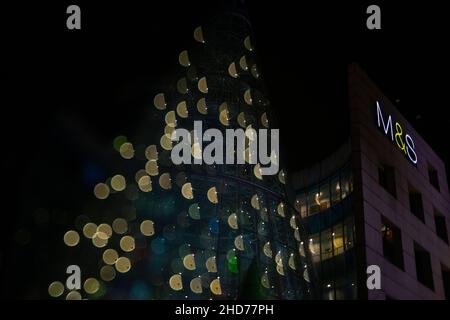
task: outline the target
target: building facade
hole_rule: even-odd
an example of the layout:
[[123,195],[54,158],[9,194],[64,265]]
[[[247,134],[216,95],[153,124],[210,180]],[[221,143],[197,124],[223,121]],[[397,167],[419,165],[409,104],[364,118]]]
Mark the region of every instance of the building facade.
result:
[[[292,184],[296,194],[296,206],[306,222],[309,235],[309,245],[318,279],[320,295],[324,299],[449,299],[449,285],[450,250],[448,234],[450,215],[450,200],[444,163],[368,77],[357,65],[350,65],[349,70],[349,105],[351,128],[350,141],[329,158],[318,163],[315,167],[306,169],[292,176]],[[381,288],[373,290],[367,288],[367,266],[378,265],[381,271]]]
[[355,216],[353,209],[353,175],[350,160],[350,143],[346,142],[338,151],[328,158],[323,160],[312,167],[303,170],[292,176],[292,186],[295,191],[295,208],[300,214],[307,228],[308,237],[307,246],[310,252],[317,284],[318,299],[332,300],[337,299],[354,299],[357,293]]

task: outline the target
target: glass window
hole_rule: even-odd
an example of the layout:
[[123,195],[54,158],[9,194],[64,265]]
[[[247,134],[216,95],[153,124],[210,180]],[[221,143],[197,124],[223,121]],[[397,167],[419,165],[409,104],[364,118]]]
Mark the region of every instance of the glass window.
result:
[[354,242],[353,229],[354,229],[353,218],[347,218],[344,225],[345,239],[345,249],[347,250],[353,247],[354,246]]
[[438,174],[437,170],[430,166],[429,165],[428,172],[429,176],[429,180],[432,186],[433,185],[439,192],[440,190],[440,188]]
[[387,191],[393,196],[396,197],[396,190],[395,175],[395,171],[393,167],[385,165],[379,165],[378,170],[378,172],[379,184]]
[[333,204],[337,203],[340,201],[341,197],[340,195],[341,189],[339,178],[339,176],[337,176],[333,178],[331,182],[331,199]]
[[409,198],[410,210],[412,214],[418,218],[423,222],[424,222],[424,212],[423,208],[422,195],[418,192],[417,192],[410,187]]
[[432,270],[430,254],[424,249],[416,243],[414,243],[414,249],[416,268],[416,273],[418,281],[432,290],[434,290],[434,286]]
[[349,191],[352,192],[353,192],[353,173],[350,167],[349,167],[348,171],[349,181]]
[[313,262],[320,262],[320,250],[319,233],[312,235],[309,240],[309,249],[311,253]]
[[313,188],[312,188],[310,192],[308,194],[308,215],[312,215],[319,212],[320,210],[319,191],[318,191],[317,187]]
[[335,296],[336,300],[342,300],[346,299],[346,297],[345,292],[343,288],[336,288],[335,292]]
[[384,256],[387,260],[401,269],[404,269],[403,257],[402,242],[400,229],[387,220],[386,218],[382,217],[382,226],[381,230],[383,242],[383,252]]
[[307,215],[307,208],[306,195],[307,194],[303,193],[297,197],[295,205],[297,211],[300,212],[300,213],[302,217],[306,217]]
[[341,175],[341,195],[342,199],[344,199],[349,195],[350,191],[350,177],[349,172],[348,170],[344,170]]
[[435,210],[434,216],[435,222],[436,233],[440,239],[441,238],[444,242],[448,243],[448,235],[447,231],[446,222],[445,216],[444,216],[437,211]]
[[319,193],[319,196],[320,210],[325,210],[330,207],[330,185],[328,181],[326,184],[321,185]]
[[333,248],[334,254],[335,256],[340,254],[344,252],[344,243],[343,226],[342,224],[338,224],[333,227],[333,231],[332,235],[333,239]]
[[326,300],[335,300],[334,290],[333,285],[333,284],[331,281],[329,282],[324,283],[323,288],[323,299]]
[[322,261],[323,261],[332,257],[333,253],[332,248],[333,250],[332,243],[332,231],[331,229],[327,229],[321,233],[321,247]]

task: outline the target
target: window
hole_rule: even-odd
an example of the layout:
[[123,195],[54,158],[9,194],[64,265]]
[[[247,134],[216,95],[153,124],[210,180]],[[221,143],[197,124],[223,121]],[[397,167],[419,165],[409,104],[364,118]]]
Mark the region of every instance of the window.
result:
[[341,197],[340,192],[341,192],[341,188],[339,178],[339,176],[337,176],[333,178],[331,182],[331,191],[332,203],[334,204],[339,202]]
[[313,263],[314,262],[320,262],[320,253],[321,249],[319,239],[319,233],[312,235],[309,240],[309,244],[308,246],[311,253]]
[[321,247],[322,261],[328,259],[332,257],[333,253],[332,248],[333,250],[332,243],[332,233],[331,229],[325,229],[321,234]]
[[445,217],[436,210],[434,212],[434,216],[436,232],[437,236],[443,240],[444,242],[448,243],[448,236]]
[[443,283],[445,295],[446,300],[450,300],[450,268],[447,267],[441,264],[442,276]]
[[350,180],[351,180],[350,176],[350,172],[349,168],[347,168],[342,172],[341,177],[341,195],[342,199],[343,199],[349,195],[350,191]]
[[379,184],[387,191],[393,196],[396,197],[395,173],[395,171],[393,167],[385,165],[380,165],[378,168],[378,172]]
[[295,205],[296,210],[300,212],[300,213],[303,218],[307,216],[307,210],[306,197],[306,193],[305,195],[304,193],[297,197]]
[[325,282],[323,285],[323,290],[322,288],[323,295],[323,299],[326,300],[335,300],[335,298],[333,284],[332,282]]
[[330,185],[328,180],[327,183],[320,186],[319,198],[320,208],[321,210],[325,210],[330,207]]
[[334,226],[333,227],[333,234],[332,232],[333,242],[334,256],[336,256],[343,253],[344,251],[344,243],[343,226],[342,224],[338,224]]
[[398,228],[389,221],[386,218],[382,217],[382,226],[381,230],[383,243],[383,253],[385,258],[390,262],[401,269],[404,269],[403,255],[401,233],[399,228]]
[[416,270],[417,280],[424,285],[434,291],[434,287],[432,271],[430,254],[424,249],[416,243],[414,243],[414,250],[415,256]]
[[428,170],[429,180],[431,185],[433,185],[439,192],[440,190],[438,174],[437,170],[433,168],[433,167],[429,165]]
[[319,212],[320,210],[320,200],[319,191],[317,187],[314,187],[308,194],[308,215],[312,215]]
[[409,198],[410,209],[411,213],[412,213],[423,222],[425,221],[424,218],[424,214],[422,198],[421,194],[410,187]]
[[348,250],[354,246],[354,228],[353,217],[349,217],[348,219],[347,217],[344,223],[345,245],[345,250]]

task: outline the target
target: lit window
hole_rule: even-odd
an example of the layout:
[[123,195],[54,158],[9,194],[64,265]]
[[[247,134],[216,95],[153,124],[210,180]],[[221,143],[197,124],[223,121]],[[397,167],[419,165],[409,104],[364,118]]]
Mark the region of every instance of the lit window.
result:
[[403,257],[402,242],[400,229],[387,220],[386,218],[382,217],[382,225],[381,229],[383,244],[383,252],[384,256],[387,260],[401,269],[404,269]]
[[319,212],[320,210],[320,197],[317,188],[314,188],[309,192],[308,197],[308,215],[311,215]]
[[337,224],[339,225],[334,226],[332,235],[333,241],[334,256],[344,253],[344,243],[343,228],[342,224]]
[[320,187],[319,197],[320,197],[319,203],[320,207],[320,210],[324,210],[330,207],[330,189],[329,191],[330,186],[328,182]]
[[341,187],[338,175],[337,177],[333,178],[331,182],[331,199],[333,204],[338,203],[341,199]]

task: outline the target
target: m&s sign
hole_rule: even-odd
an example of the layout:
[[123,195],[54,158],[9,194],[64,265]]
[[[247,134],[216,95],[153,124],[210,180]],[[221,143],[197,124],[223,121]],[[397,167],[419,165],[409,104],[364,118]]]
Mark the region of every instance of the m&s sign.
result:
[[418,158],[415,150],[415,146],[413,138],[409,134],[404,131],[404,127],[397,121],[394,121],[391,115],[384,115],[382,110],[378,101],[376,101],[377,120],[377,124],[380,129],[382,129],[383,133],[390,138],[390,140],[396,144],[396,145],[415,166],[418,162]]

